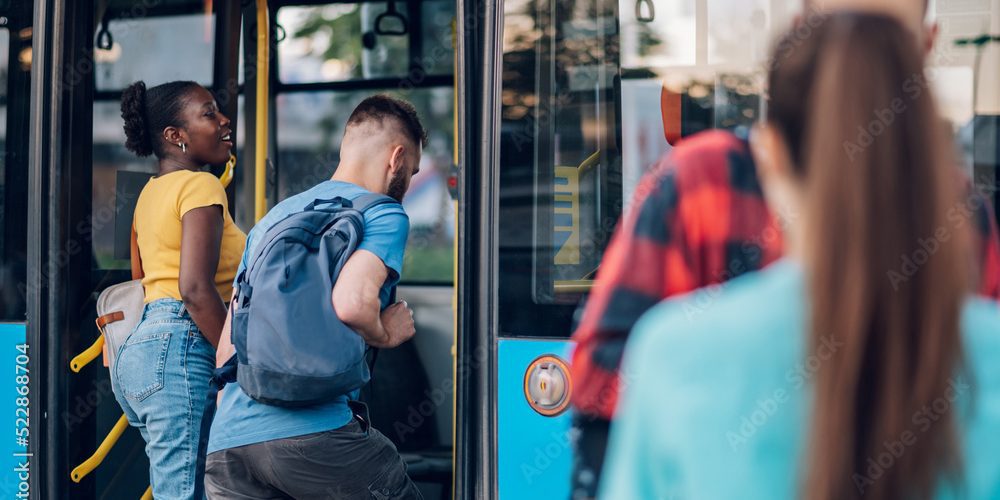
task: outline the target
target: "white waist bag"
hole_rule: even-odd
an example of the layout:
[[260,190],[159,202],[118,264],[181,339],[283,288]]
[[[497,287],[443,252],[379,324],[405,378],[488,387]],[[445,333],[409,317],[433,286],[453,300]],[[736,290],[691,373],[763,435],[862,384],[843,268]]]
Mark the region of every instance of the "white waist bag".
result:
[[140,278],[108,287],[100,294],[96,304],[97,316],[96,323],[105,340],[105,354],[109,369],[113,370],[116,357],[120,348],[141,320],[144,309],[144,290]]

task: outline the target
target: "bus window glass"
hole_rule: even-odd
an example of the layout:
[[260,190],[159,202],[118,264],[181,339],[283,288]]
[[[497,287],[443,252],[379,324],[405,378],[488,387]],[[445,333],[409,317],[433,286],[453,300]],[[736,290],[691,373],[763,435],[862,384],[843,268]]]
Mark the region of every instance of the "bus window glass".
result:
[[[25,316],[25,298],[23,286],[26,276],[26,220],[22,220],[25,216],[25,200],[19,194],[25,186],[13,165],[9,165],[9,151],[8,122],[11,114],[8,105],[11,101],[8,89],[10,74],[20,69],[9,66],[9,55],[11,51],[11,38],[9,28],[5,26],[0,29],[0,321],[23,321]],[[20,99],[26,100],[26,95]]]
[[[694,65],[696,61],[696,0],[623,0],[619,2],[620,12],[622,55],[622,68],[676,66]],[[650,8],[652,8],[652,18],[650,18]]]
[[[403,203],[410,220],[410,229],[402,279],[405,283],[452,283],[454,227],[454,214],[446,182],[452,162],[453,132],[453,90],[449,87],[382,91],[404,99],[414,104],[428,133],[428,145],[423,151],[419,173],[413,178]],[[277,98],[277,199],[281,200],[307,189],[331,176],[339,160],[339,150],[345,124],[350,113],[361,100],[379,90],[343,92],[298,92],[281,94]]]
[[32,63],[32,2],[0,3],[0,321],[25,322],[27,296],[28,194],[28,131],[30,82]]
[[[295,83],[325,81],[335,81],[405,75],[408,69],[409,37],[393,35],[378,35],[374,32],[375,18],[387,11],[386,3],[364,3],[359,4],[337,4],[313,7],[286,7],[278,10],[277,21],[287,32],[287,38],[278,44],[279,76],[283,83]],[[385,29],[397,29],[400,25],[386,21]]]
[[499,316],[501,336],[569,336],[574,311],[590,289],[606,245],[641,176],[680,139],[701,130],[720,127],[743,135],[761,117],[765,59],[773,36],[790,22],[800,1],[629,0],[574,2],[559,0],[518,0],[505,3],[500,145]]
[[93,174],[91,231],[95,269],[129,269],[130,261],[129,249],[131,220],[130,214],[138,198],[139,192],[147,179],[156,173],[157,163],[154,157],[140,158],[125,148],[125,138],[119,100],[95,101],[93,111]]
[[420,38],[422,45],[422,56],[419,62],[425,74],[452,74],[454,62],[453,29],[452,24],[455,17],[455,1],[421,1],[421,8],[422,22],[420,28]]
[[[6,163],[7,115],[7,84],[9,68],[8,63],[8,57],[10,49],[10,34],[7,28],[0,28],[0,149],[0,185],[0,229],[6,228],[5,181],[7,168]],[[6,231],[0,231],[0,249],[4,250],[4,258],[6,255]],[[6,277],[4,270],[0,270],[0,276]],[[1,262],[6,265],[6,258]]]
[[[383,2],[341,3],[322,6],[284,7],[278,10],[277,20],[288,36],[278,44],[278,74],[282,83],[308,83],[380,78],[405,77],[417,80],[427,75],[451,75],[453,66],[452,25],[455,10],[453,1],[426,0],[413,5],[408,2],[395,2],[394,8],[397,15],[387,14],[388,4]],[[376,20],[383,18],[379,26],[383,33],[376,33]],[[404,34],[402,19],[406,21]]]
[[[154,17],[132,17],[111,20],[107,26],[114,45],[108,50],[95,48],[94,54],[96,75],[97,90],[121,90],[137,80],[144,80],[148,86],[176,80],[191,80],[210,86],[212,79],[215,15],[198,14]],[[96,29],[100,32],[101,26],[99,22]],[[81,73],[89,68],[80,68]]]
[[1000,33],[1000,3],[986,1],[937,0],[930,3],[930,19],[937,22],[939,30],[934,49],[929,59],[928,81],[938,100],[938,104],[956,137],[962,165],[973,180],[977,188],[991,199],[995,207],[1000,202],[998,174],[1000,170],[1000,80],[1000,41],[986,35]]
[[502,76],[499,184],[499,299],[501,335],[567,336],[574,307],[591,285],[605,247],[622,209],[619,94],[621,79],[617,1],[530,0],[506,2]]

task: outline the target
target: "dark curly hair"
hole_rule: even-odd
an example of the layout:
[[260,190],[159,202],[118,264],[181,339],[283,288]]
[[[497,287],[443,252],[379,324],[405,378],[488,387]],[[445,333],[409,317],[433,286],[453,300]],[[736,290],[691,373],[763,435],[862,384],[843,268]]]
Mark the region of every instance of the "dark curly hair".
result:
[[381,123],[384,118],[394,118],[400,122],[405,133],[412,140],[423,147],[427,147],[427,134],[413,105],[406,101],[383,94],[376,94],[365,99],[356,107],[348,119],[347,125],[354,125],[369,121]]
[[144,81],[137,81],[123,91],[121,103],[121,115],[124,120],[124,129],[126,136],[126,148],[140,157],[145,157],[154,154],[158,159],[164,156],[164,142],[160,136],[162,131],[169,126],[180,127],[185,124],[180,118],[180,114],[189,92],[200,85],[192,81],[176,81],[163,84],[147,89]]

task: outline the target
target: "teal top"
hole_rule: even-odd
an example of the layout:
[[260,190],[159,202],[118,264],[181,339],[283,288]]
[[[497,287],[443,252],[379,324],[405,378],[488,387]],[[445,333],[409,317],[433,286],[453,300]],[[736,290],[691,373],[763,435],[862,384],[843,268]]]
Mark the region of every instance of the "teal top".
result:
[[[797,499],[811,401],[809,377],[838,347],[836,339],[829,339],[808,359],[805,354],[806,294],[803,273],[798,264],[784,259],[761,271],[745,275],[714,290],[704,290],[655,306],[638,321],[627,349],[622,370],[623,396],[612,431],[599,497],[609,499]],[[942,480],[936,498],[1000,499],[1000,340],[1000,306],[981,299],[970,299],[962,312],[961,323],[966,367],[974,382],[956,376],[946,394],[924,411],[913,414],[911,430],[892,442],[852,479],[860,490],[873,483],[905,448],[927,432],[935,432],[935,417],[957,405],[964,460],[964,492]]]
[[[235,381],[222,391],[217,412],[213,420],[207,449],[207,453],[263,442],[338,429],[352,420],[352,413],[348,406],[348,393],[327,403],[301,408],[287,408],[260,403],[250,398]],[[389,304],[391,289],[398,281],[402,271],[404,251],[408,235],[409,219],[400,205],[387,204],[373,208],[365,214],[365,236],[357,248],[370,251],[381,259],[389,271],[387,280],[380,290],[380,300],[383,308]],[[301,211],[314,200],[342,197],[352,200],[370,192],[360,187],[346,182],[329,180],[279,203],[260,220],[249,234],[246,247],[237,275],[249,264],[263,236],[269,228],[289,215]]]

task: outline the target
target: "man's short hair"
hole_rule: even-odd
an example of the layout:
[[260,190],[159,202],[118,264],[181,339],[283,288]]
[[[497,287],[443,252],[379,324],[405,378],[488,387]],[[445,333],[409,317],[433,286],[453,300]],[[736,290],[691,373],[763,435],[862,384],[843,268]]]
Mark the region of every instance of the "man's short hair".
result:
[[385,119],[393,119],[399,122],[402,132],[415,143],[423,147],[427,147],[427,134],[413,105],[406,101],[383,94],[377,94],[364,99],[353,111],[347,121],[347,126],[358,125],[368,122],[374,122],[381,125]]

